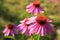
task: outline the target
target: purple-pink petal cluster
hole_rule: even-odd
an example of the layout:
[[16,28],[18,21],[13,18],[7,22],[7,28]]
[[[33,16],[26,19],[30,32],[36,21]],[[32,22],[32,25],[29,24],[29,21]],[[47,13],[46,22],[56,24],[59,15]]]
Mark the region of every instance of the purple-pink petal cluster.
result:
[[50,34],[51,33],[51,29],[50,22],[52,22],[52,21],[48,19],[43,15],[40,15],[33,17],[26,19],[25,19],[19,22],[22,23],[17,26],[20,27],[20,32],[23,34],[31,35],[32,34],[40,34],[41,36],[45,36],[46,34]]
[[48,33],[49,35],[51,33],[51,29],[50,22],[52,22],[52,21],[48,19],[44,16],[42,15],[37,16],[34,20],[34,17],[32,21],[33,21],[35,22],[31,22],[29,23],[34,23],[34,24],[29,26],[28,29],[29,29],[29,33],[36,34],[41,34],[39,35],[44,36]]
[[17,29],[17,25],[16,25],[12,23],[11,23],[7,25],[6,24],[4,31],[3,29],[4,36],[7,36],[12,35],[14,37],[15,34]]
[[27,21],[30,21],[27,19],[25,19],[19,22],[22,23],[18,25],[20,33],[23,34],[30,35],[32,34],[29,34],[28,26],[31,24],[27,24]]
[[27,4],[26,10],[29,14],[30,13],[37,15],[35,14],[40,14],[40,12],[43,12],[44,14],[44,9],[40,6],[40,2],[39,1],[35,1],[33,2],[28,5]]

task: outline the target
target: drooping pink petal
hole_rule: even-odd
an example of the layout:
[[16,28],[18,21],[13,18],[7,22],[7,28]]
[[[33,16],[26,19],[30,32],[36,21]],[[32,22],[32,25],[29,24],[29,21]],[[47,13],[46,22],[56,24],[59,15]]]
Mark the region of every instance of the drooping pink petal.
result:
[[44,36],[44,28],[42,26],[41,32],[41,36]]
[[24,29],[20,32],[23,34],[24,34],[27,28],[25,26]]
[[29,13],[30,13],[35,9],[34,6],[31,6],[31,8],[25,10],[28,12]]
[[35,8],[32,13],[36,15],[38,12],[37,8]]
[[28,27],[29,31],[32,27],[33,29],[33,26],[37,25],[35,24],[31,25]]
[[31,3],[25,8],[30,8],[32,5],[33,7],[33,3]]
[[30,24],[35,22],[36,20],[35,21],[36,17],[37,16],[29,18],[27,19],[30,20],[26,22],[26,24]]
[[39,7],[37,8],[38,14],[43,13],[44,13],[44,9],[41,7]]
[[41,12],[39,11],[43,11],[45,10],[41,7],[38,7],[38,11]]
[[[36,25],[36,29],[35,27],[34,31],[35,35],[39,30],[37,29],[39,29],[39,25]],[[37,26],[38,26],[38,27],[37,28]]]
[[45,25],[43,25],[44,27],[43,26],[44,30],[44,37],[47,33],[47,31]]
[[24,23],[24,20],[21,20],[20,23]]
[[52,29],[50,25],[48,24],[45,25],[48,33],[50,34]]
[[14,38],[14,32],[15,31],[11,30],[11,34]]
[[31,24],[32,22],[32,24],[36,22],[32,20],[29,21],[27,21],[26,24]]
[[4,36],[8,36],[10,32],[9,28],[4,34]]
[[37,16],[33,16],[35,17],[28,18],[28,20],[35,20]]
[[34,34],[39,34],[41,27],[39,25],[39,28],[37,32]]
[[35,30],[37,27],[36,23],[35,26],[32,26],[34,27],[30,29],[29,33],[35,33]]
[[16,26],[18,25],[12,24],[14,25],[13,30],[16,31],[18,30],[16,29],[20,28]]
[[29,36],[32,34],[30,33],[29,32],[28,28],[27,27],[25,34]]
[[40,35],[43,36],[45,36],[47,32],[46,31],[45,27],[41,25],[40,27],[41,27],[40,31]]
[[3,31],[4,34],[8,29],[7,26]]
[[36,30],[35,34],[39,34],[41,28],[40,25],[37,24],[38,26]]
[[39,14],[38,13],[38,9],[36,8],[34,12],[35,15]]
[[19,24],[18,26],[21,31],[24,27],[24,24]]

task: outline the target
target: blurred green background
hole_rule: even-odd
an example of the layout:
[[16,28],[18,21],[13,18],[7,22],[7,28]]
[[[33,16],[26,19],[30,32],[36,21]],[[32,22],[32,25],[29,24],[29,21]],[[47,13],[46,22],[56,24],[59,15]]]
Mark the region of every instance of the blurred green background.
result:
[[[26,7],[30,2],[35,1],[33,0],[0,0],[0,40],[3,40],[4,38],[2,31],[3,31],[5,25],[12,22],[18,25],[20,20],[24,19],[25,18],[31,17],[31,15],[25,11]],[[53,20],[52,25],[51,23],[52,26],[53,31],[52,29],[52,35],[48,35],[45,37],[41,37],[41,40],[60,40],[60,0],[58,0],[55,2],[51,2],[51,0],[38,0],[41,2],[41,6],[44,8],[45,12],[44,14],[49,18]],[[26,39],[28,38],[24,35],[18,34],[20,35],[17,35],[15,36],[16,40],[32,40],[30,38]]]

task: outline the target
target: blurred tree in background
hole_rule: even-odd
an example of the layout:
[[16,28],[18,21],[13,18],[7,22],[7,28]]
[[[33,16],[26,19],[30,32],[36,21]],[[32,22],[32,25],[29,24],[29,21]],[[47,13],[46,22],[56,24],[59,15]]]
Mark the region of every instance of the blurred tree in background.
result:
[[[0,40],[3,40],[3,35],[2,32],[5,25],[9,23],[13,22],[13,23],[18,24],[20,20],[24,19],[24,18],[27,18],[30,17],[31,15],[25,11],[25,9],[26,7],[29,3],[32,2],[33,0],[0,0]],[[45,13],[44,13],[49,18],[53,20],[52,24],[54,25],[55,29],[59,29],[60,28],[60,18],[59,17],[60,17],[60,0],[58,0],[57,2],[54,3],[49,0],[40,0],[41,3],[41,5],[44,9],[45,10]],[[20,33],[19,36],[17,34],[16,37],[17,39],[21,38],[22,40],[25,40],[23,38],[25,38],[26,39],[27,37],[26,36],[23,36]],[[51,37],[49,36],[50,39],[46,39],[46,40],[52,40]],[[42,40],[47,37],[42,38]],[[22,37],[21,36],[22,36]],[[53,37],[53,36],[52,36]]]

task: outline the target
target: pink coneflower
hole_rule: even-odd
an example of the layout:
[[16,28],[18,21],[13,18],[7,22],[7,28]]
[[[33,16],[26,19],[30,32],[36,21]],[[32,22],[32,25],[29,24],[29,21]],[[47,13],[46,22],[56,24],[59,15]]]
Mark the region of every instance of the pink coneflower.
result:
[[[41,34],[39,35],[44,36],[48,33],[51,33],[51,27],[49,22],[50,22],[52,21],[48,19],[43,15],[38,15],[38,16],[34,18],[36,19],[32,18],[34,19],[30,22],[29,20],[29,22],[34,24],[32,25],[31,25],[28,27],[29,31],[29,33],[36,34]],[[31,18],[30,17],[30,19],[31,19]]]
[[35,14],[35,15],[40,13],[41,11],[41,13],[45,11],[44,10],[40,5],[40,2],[39,1],[35,1],[31,3],[26,7],[26,11],[29,13]]
[[29,24],[27,24],[27,21],[30,21],[27,19],[25,19],[19,22],[22,23],[18,25],[19,28],[21,33],[23,34],[30,35],[29,32],[28,28]]
[[14,37],[15,32],[16,34],[17,26],[15,24],[9,23],[11,24],[6,25],[4,31],[3,29],[4,36],[12,35]]

